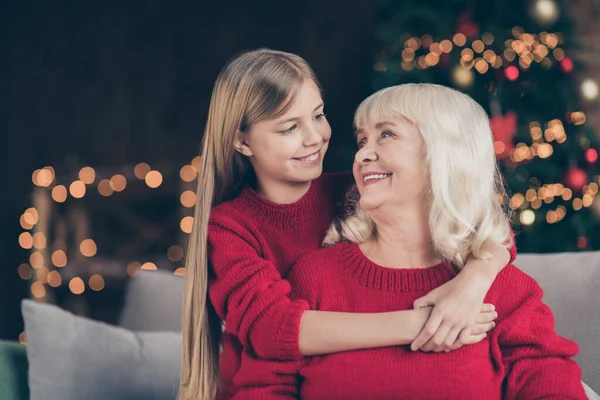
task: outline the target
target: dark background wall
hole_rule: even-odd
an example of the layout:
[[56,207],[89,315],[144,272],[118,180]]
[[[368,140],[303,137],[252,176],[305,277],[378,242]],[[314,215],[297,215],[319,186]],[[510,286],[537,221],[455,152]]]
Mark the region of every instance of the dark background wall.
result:
[[75,171],[83,165],[108,166],[139,162],[159,163],[189,161],[198,151],[214,79],[225,62],[243,50],[261,47],[268,47],[293,52],[302,56],[313,66],[324,87],[327,113],[335,134],[326,165],[327,170],[348,169],[350,160],[344,158],[339,150],[351,145],[351,123],[353,110],[369,92],[370,71],[373,61],[372,24],[372,3],[365,0],[355,2],[306,0],[302,2],[221,0],[217,1],[6,1],[0,2],[0,117],[2,194],[0,198],[0,337],[15,338],[22,329],[19,306],[20,299],[29,293],[28,283],[19,278],[16,267],[27,258],[27,252],[18,247],[19,217],[30,204],[33,169],[51,165],[58,171]]

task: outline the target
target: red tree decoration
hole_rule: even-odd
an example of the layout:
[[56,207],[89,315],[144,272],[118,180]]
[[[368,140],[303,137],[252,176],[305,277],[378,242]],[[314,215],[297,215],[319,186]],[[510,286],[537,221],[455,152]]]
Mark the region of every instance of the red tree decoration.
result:
[[566,174],[565,178],[565,182],[567,186],[573,190],[577,191],[581,191],[581,190],[586,183],[588,183],[588,177],[586,172],[582,169],[578,167],[574,167],[569,169]]
[[506,159],[510,155],[510,151],[514,148],[514,137],[517,131],[517,114],[513,111],[508,111],[505,116],[497,115],[491,118],[490,125],[495,141],[495,146],[496,154],[499,159]]
[[459,17],[457,23],[457,27],[456,31],[459,33],[463,33],[469,40],[474,40],[478,38],[480,29],[478,24],[477,24],[471,20],[471,15],[467,12],[463,12]]

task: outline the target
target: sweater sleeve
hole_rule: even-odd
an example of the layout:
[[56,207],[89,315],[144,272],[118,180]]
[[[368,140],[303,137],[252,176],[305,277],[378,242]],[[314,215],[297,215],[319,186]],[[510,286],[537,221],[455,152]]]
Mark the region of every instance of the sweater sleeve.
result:
[[578,353],[578,347],[575,343],[560,336],[554,330],[554,319],[549,307],[542,302],[542,290],[534,280],[523,273],[517,273],[509,297],[514,298],[507,310],[498,310],[499,314],[507,312],[506,316],[500,321],[493,334],[497,339],[497,356],[501,357],[505,373],[505,399],[587,399],[581,383],[581,369],[571,358]]
[[[244,351],[242,355],[241,366],[234,382],[239,390],[233,398],[235,400],[290,400],[300,398],[300,372],[303,366],[307,363],[308,359],[288,361],[260,360],[250,352]],[[315,305],[317,294],[313,279],[310,278],[310,272],[308,268],[312,267],[311,255],[301,259],[292,269],[288,276],[290,283],[293,288],[291,298],[301,298],[309,300],[311,305]]]
[[220,222],[211,219],[208,232],[208,255],[214,275],[211,280],[209,294],[216,311],[225,322],[225,329],[238,337],[242,345],[251,349],[262,359],[297,359],[301,358],[298,342],[301,317],[308,304],[301,300],[292,301],[288,296],[291,290],[288,281],[283,279],[276,265],[266,260],[261,256],[259,243],[253,234],[241,224],[232,221]]

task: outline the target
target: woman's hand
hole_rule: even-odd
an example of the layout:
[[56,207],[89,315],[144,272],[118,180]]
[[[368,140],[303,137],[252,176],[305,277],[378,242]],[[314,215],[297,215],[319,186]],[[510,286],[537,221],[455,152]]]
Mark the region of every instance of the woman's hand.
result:
[[494,325],[493,321],[497,316],[492,304],[482,304],[483,300],[493,281],[490,276],[473,270],[469,271],[464,270],[452,280],[430,292],[425,296],[415,301],[414,308],[433,307],[428,320],[420,334],[416,337],[411,346],[411,350],[436,351],[447,351],[456,349],[466,344],[476,343],[484,339],[487,333]]

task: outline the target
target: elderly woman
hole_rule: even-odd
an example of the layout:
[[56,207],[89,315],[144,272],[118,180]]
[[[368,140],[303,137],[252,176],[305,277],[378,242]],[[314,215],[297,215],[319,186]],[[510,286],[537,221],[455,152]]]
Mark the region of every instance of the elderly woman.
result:
[[[511,245],[509,220],[499,199],[506,198],[494,154],[492,138],[486,113],[473,99],[452,89],[430,84],[407,84],[381,90],[365,100],[356,111],[355,122],[358,147],[353,169],[357,192],[351,200],[352,210],[344,220],[333,225],[325,240],[331,246],[307,255],[296,264],[288,276],[296,297],[307,300],[313,310],[366,313],[410,309],[416,299],[454,278],[470,254],[481,259],[490,257],[482,249],[493,242]],[[245,387],[236,398],[371,399],[586,399],[581,382],[581,370],[571,358],[577,353],[577,345],[554,332],[552,311],[542,302],[542,290],[534,280],[510,264],[499,274],[484,302],[495,304],[498,315],[497,325],[482,342],[450,352],[424,353],[404,346],[348,352],[316,357],[300,362],[270,363],[272,373],[237,383]]]

